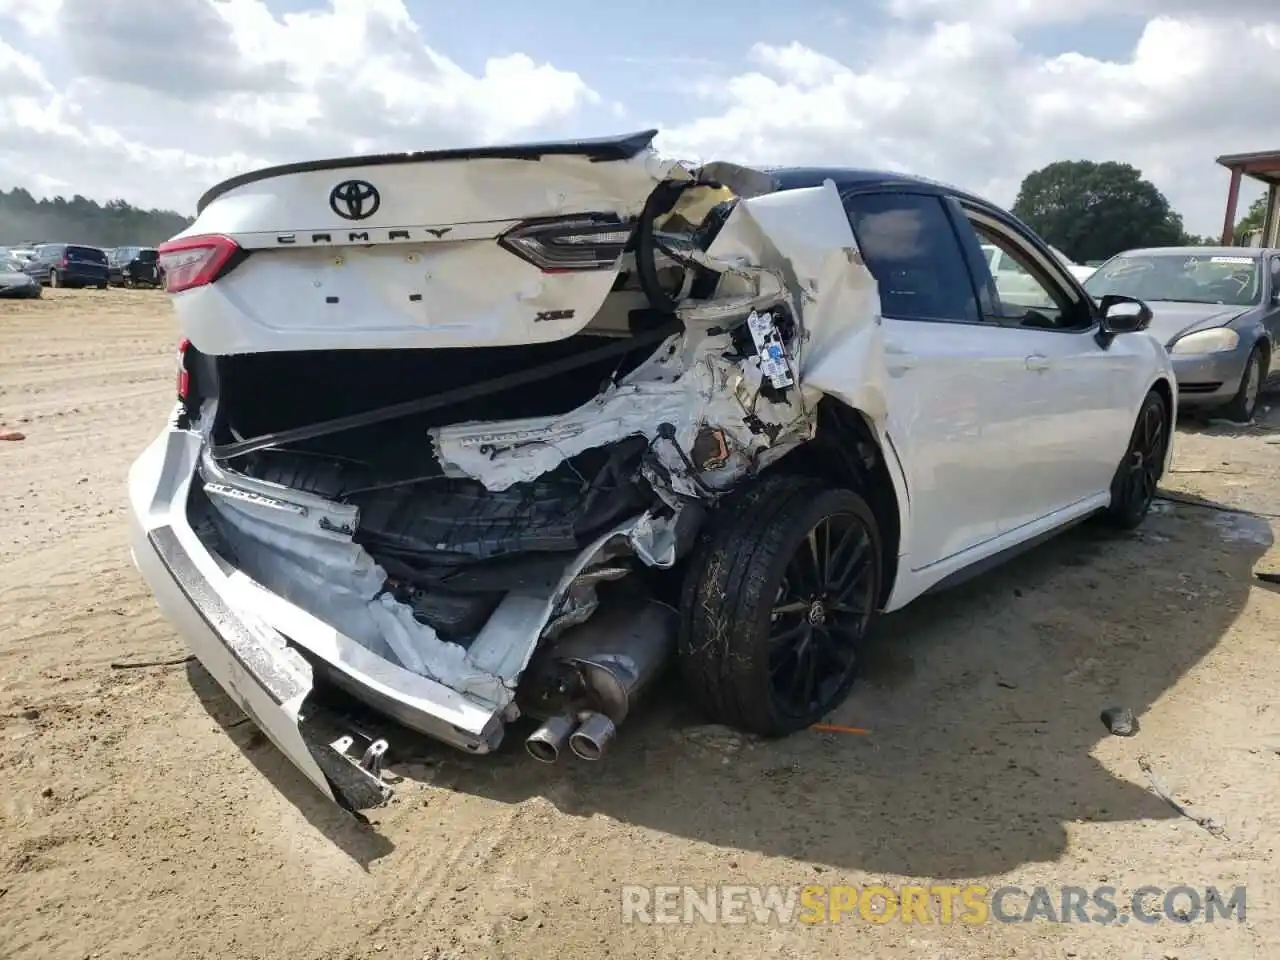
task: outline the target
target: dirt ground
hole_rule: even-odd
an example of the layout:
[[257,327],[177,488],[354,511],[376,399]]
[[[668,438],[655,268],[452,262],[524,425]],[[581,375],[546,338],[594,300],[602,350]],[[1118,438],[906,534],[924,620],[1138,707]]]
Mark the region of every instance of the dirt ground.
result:
[[[518,745],[486,760],[423,745],[401,748],[396,799],[362,824],[324,802],[195,665],[115,670],[113,662],[181,657],[185,651],[132,566],[126,544],[124,477],[129,461],[160,428],[172,402],[175,327],[163,295],[150,292],[51,291],[42,302],[0,302],[0,421],[26,438],[0,444],[0,958],[513,958],[690,957],[1152,958],[1256,960],[1279,957],[1280,706],[1276,702],[1280,589],[1254,579],[1254,571],[1280,571],[1269,514],[1280,514],[1280,403],[1253,426],[1183,425],[1168,487],[1255,514],[1164,501],[1137,535],[1113,538],[1088,525],[995,572],[883,620],[866,679],[832,722],[870,729],[867,735],[813,732],[764,744],[704,724],[674,693],[661,692],[624,730],[606,761],[542,767]],[[854,914],[836,925],[622,924],[621,885],[950,883],[1051,887],[1140,886],[1247,887],[1247,920],[1143,925],[870,923]],[[1109,736],[1098,716],[1110,704],[1133,708],[1142,725],[1134,738]],[[1142,757],[1191,816],[1182,816],[1151,790]]]

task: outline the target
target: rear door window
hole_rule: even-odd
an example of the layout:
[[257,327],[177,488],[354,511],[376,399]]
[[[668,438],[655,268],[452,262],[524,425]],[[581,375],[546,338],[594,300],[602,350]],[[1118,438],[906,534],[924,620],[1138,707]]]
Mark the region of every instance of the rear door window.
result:
[[156,263],[158,258],[157,250],[148,248],[144,248],[139,251],[136,256],[137,260],[144,263]]
[[936,196],[904,193],[856,194],[845,197],[845,205],[856,240],[868,267],[879,285],[882,315],[896,319],[965,322],[979,322],[981,318],[970,272],[962,249],[942,200]]

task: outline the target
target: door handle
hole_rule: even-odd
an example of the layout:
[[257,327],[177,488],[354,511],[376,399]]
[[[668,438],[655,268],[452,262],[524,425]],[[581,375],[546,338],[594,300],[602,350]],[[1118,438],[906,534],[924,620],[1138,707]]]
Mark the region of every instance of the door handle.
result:
[[1027,357],[1025,361],[1027,370],[1038,371],[1043,371],[1048,369],[1050,365],[1049,359],[1042,355],[1034,354]]

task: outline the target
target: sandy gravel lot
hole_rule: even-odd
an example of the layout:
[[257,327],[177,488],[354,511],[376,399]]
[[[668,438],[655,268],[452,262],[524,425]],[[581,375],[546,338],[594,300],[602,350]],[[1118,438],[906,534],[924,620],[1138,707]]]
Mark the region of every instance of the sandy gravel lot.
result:
[[[174,326],[162,294],[55,290],[39,303],[0,302],[0,424],[25,432],[25,440],[0,443],[0,958],[350,958],[857,957],[1244,960],[1280,957],[1280,703],[1280,589],[1255,580],[1255,570],[1280,571],[1271,518],[1165,502],[1138,535],[1116,539],[1084,527],[999,571],[884,620],[867,679],[834,721],[870,729],[870,735],[812,733],[765,745],[707,726],[672,694],[653,699],[598,768],[568,763],[546,770],[518,747],[484,760],[405,741],[395,769],[398,797],[363,825],[322,802],[195,665],[121,671],[112,662],[182,656],[181,641],[159,616],[126,551],[124,479],[129,460],[159,429],[171,403]],[[869,923],[855,916],[833,925],[622,925],[619,890],[623,884],[887,884],[951,882],[1019,885],[1247,887],[1247,921],[1152,925]],[[1280,402],[1253,427],[1183,427],[1169,488],[1256,513],[1280,514]],[[1109,737],[1098,716],[1111,703],[1133,707],[1142,723],[1135,738]],[[1189,812],[1226,828],[1218,837],[1175,811],[1149,788],[1142,757]]]

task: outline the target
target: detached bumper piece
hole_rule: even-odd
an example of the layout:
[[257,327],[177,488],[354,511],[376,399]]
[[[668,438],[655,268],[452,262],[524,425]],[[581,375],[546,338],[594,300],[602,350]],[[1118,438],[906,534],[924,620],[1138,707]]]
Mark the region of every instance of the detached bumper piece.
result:
[[168,596],[187,610],[164,611],[186,628],[181,632],[199,661],[272,742],[325,794],[350,812],[381,806],[394,792],[379,779],[387,744],[385,740],[373,740],[358,758],[348,753],[356,742],[352,736],[338,733],[340,722],[306,702],[313,689],[283,657],[284,647],[262,634],[227,605],[193,563],[172,527],[161,526],[146,533],[148,551],[134,551],[140,567],[155,588],[157,578],[167,574],[178,592],[156,589],[158,600]]

